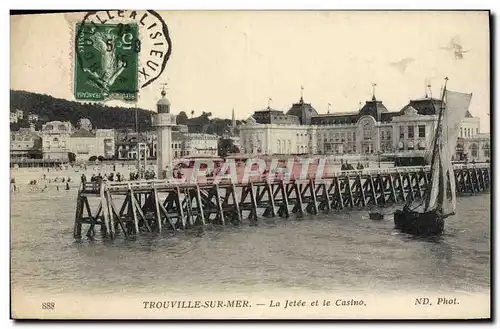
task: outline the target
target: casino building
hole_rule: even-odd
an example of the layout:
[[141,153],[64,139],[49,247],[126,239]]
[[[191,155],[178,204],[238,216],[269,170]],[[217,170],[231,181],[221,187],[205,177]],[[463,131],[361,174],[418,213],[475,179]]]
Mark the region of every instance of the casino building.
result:
[[[241,152],[259,154],[318,154],[331,155],[354,154],[370,154],[408,152],[426,149],[432,139],[432,133],[435,131],[441,100],[426,96],[420,99],[414,99],[397,111],[389,112],[381,100],[377,99],[374,92],[372,99],[367,101],[358,111],[334,113],[319,114],[311,104],[304,101],[303,97],[285,113],[270,107],[255,112],[240,128]],[[462,122],[459,137],[461,141],[457,147],[457,153],[454,158],[464,158],[463,154],[468,154],[468,159],[485,159],[484,154],[472,153],[463,149],[465,144],[474,149],[479,148],[479,144],[489,146],[489,135],[480,134],[480,121],[468,111]],[[489,158],[489,148],[486,156]]]

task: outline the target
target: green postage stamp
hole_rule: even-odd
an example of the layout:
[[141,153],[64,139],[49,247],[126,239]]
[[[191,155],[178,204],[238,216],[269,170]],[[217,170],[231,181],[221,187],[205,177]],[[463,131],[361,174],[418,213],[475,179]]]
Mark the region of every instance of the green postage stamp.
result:
[[92,100],[96,101],[108,99],[120,99],[134,102],[137,98],[138,80],[138,56],[140,52],[141,45],[138,35],[138,24],[109,24],[77,23],[74,87],[75,98],[79,100]]

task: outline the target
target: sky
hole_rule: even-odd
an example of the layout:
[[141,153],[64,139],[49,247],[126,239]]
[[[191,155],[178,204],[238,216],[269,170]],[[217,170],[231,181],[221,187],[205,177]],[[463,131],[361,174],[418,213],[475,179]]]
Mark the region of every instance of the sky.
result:
[[[229,118],[234,107],[236,119],[247,119],[254,111],[266,108],[271,97],[271,107],[285,112],[300,99],[302,85],[305,101],[312,104],[319,113],[326,113],[331,102],[330,112],[355,111],[372,96],[372,84],[376,83],[375,95],[390,111],[398,111],[412,99],[424,97],[426,85],[430,82],[433,96],[438,97],[445,77],[449,78],[448,89],[473,94],[470,112],[481,119],[481,132],[489,132],[490,91],[489,22],[488,12],[458,11],[439,12],[425,11],[404,12],[358,11],[158,11],[168,26],[172,43],[172,53],[162,76],[148,87],[141,89],[137,103],[139,107],[154,111],[163,83],[168,82],[167,96],[171,103],[171,112],[212,112],[214,117]],[[73,48],[75,23],[83,18],[83,13],[17,16],[11,17],[11,89],[50,94],[55,97],[73,100]],[[449,48],[452,38],[466,50],[462,59],[457,59]],[[111,100],[108,105],[134,106],[134,104]]]

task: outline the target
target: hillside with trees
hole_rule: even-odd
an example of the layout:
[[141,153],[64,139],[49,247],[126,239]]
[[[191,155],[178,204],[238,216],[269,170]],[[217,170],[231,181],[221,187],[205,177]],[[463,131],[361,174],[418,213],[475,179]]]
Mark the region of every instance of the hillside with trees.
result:
[[[89,118],[94,127],[102,129],[131,129],[135,130],[135,108],[112,107],[93,102],[79,102],[56,98],[49,95],[15,90],[10,90],[10,111],[21,110],[24,112],[24,118],[17,123],[11,123],[11,130],[18,130],[19,127],[29,127],[28,114],[32,113],[40,116],[41,120],[34,125],[38,131],[41,127],[41,124],[48,121],[69,121],[76,127],[79,119],[84,118]],[[212,118],[212,112],[203,112],[199,115],[195,117],[195,111],[190,111],[191,119],[184,110],[177,115],[177,123],[187,125],[190,133],[204,133],[222,135],[230,132],[231,120],[227,119]],[[151,123],[151,117],[155,112],[138,108],[138,119],[140,131],[148,131],[153,130]]]

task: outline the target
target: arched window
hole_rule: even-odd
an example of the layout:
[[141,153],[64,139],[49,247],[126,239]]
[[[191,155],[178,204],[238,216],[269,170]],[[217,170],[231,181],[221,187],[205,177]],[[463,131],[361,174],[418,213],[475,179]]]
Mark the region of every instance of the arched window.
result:
[[368,122],[366,122],[363,126],[363,138],[364,140],[368,140],[372,139],[373,135],[373,129],[372,125]]

